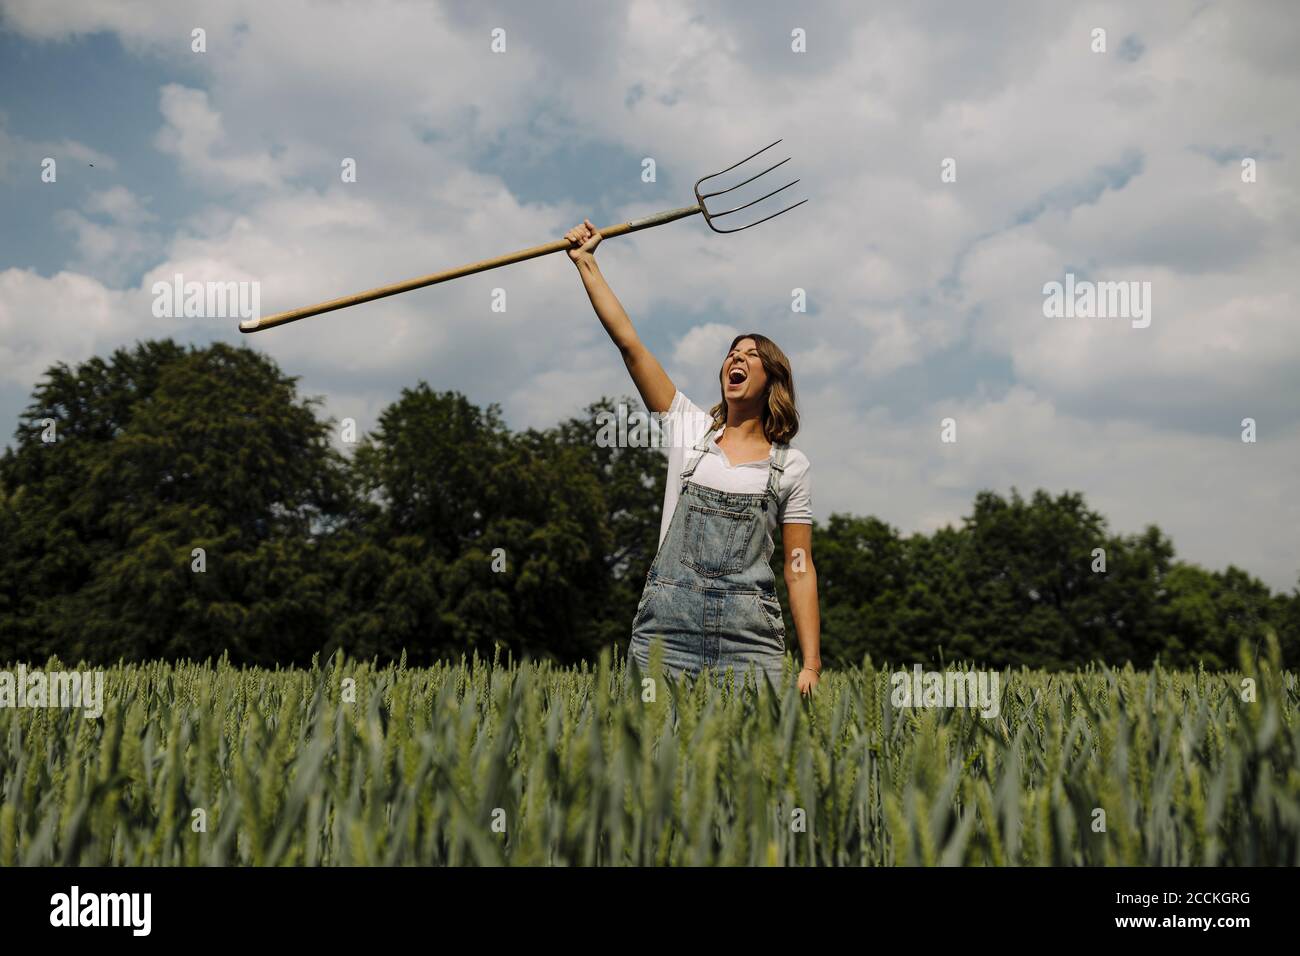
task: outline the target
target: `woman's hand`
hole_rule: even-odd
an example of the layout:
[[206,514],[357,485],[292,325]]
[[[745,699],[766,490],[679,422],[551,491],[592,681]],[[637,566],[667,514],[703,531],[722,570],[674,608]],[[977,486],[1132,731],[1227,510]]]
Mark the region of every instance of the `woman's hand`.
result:
[[813,688],[818,684],[820,677],[819,673],[807,668],[803,668],[799,673],[797,679],[797,686],[801,695],[806,695],[810,694]]
[[578,263],[584,258],[592,256],[602,237],[597,229],[588,219],[584,219],[583,223],[576,226],[565,234],[565,239],[569,241],[570,249],[566,250],[569,257],[574,263]]

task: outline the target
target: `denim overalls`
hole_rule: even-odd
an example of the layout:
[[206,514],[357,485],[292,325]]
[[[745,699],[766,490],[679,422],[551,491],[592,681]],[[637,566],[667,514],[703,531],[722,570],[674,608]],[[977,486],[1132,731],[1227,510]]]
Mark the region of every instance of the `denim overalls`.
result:
[[682,488],[668,531],[651,567],[634,621],[629,653],[644,674],[648,669],[651,641],[662,641],[664,667],[673,673],[697,676],[704,666],[720,674],[732,667],[739,682],[750,670],[761,684],[763,671],[780,690],[785,656],[785,630],[770,562],[773,546],[767,532],[767,509],[778,508],[778,482],[783,471],[789,446],[777,443],[769,464],[766,491],[760,494],[722,492],[689,481],[715,435],[711,429],[694,448],[697,453],[681,474]]

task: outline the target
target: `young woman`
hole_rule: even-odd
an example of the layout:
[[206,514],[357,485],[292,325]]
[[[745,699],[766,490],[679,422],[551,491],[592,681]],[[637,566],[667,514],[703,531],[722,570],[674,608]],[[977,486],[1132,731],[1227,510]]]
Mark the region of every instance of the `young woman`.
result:
[[707,414],[678,391],[658,361],[638,338],[632,323],[595,263],[594,253],[602,237],[588,219],[565,234],[575,264],[597,315],[619,351],[648,410],[665,415],[672,434],[659,547],[634,620],[629,653],[645,671],[652,640],[663,642],[665,665],[674,672],[695,675],[704,669],[763,672],[780,689],[785,652],[785,630],[770,563],[775,529],[780,522],[785,553],[784,574],[803,661],[796,680],[801,693],[809,693],[820,678],[820,625],[816,577],[812,556],[808,458],[787,445],[798,429],[792,375],[787,358],[775,344],[759,333],[735,338],[720,370],[721,402]]

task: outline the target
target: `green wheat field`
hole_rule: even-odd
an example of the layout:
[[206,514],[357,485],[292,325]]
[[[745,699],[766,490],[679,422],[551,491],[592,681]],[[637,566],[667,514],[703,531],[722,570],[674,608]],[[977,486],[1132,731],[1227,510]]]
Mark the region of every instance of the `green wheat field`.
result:
[[965,708],[895,708],[887,665],[827,672],[812,699],[727,683],[643,681],[609,656],[582,668],[480,660],[417,669],[334,658],[306,669],[239,669],[222,663],[122,665],[106,670],[104,714],[91,720],[77,710],[0,708],[0,865],[981,865],[1294,865],[1300,863],[1300,729],[1296,675],[1281,670],[1276,644],[1242,651],[1239,672],[1137,671],[1096,666],[1077,672],[1001,671],[1001,715],[988,720]]

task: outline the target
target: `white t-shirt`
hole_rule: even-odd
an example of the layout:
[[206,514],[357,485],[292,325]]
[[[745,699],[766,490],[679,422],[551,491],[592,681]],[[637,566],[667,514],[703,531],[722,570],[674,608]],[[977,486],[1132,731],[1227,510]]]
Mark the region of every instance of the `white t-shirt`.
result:
[[[667,434],[668,472],[664,498],[659,543],[663,543],[679,498],[681,474],[696,453],[693,448],[712,424],[711,416],[678,390],[662,420]],[[763,493],[766,489],[770,458],[775,454],[775,447],[771,450],[767,459],[732,466],[715,440],[725,431],[725,425],[714,432],[707,451],[690,479],[697,484],[726,492],[752,494]],[[801,451],[790,447],[787,453],[785,470],[779,477],[777,489],[778,508],[768,511],[768,538],[775,533],[778,523],[812,524],[810,489],[810,461]]]

